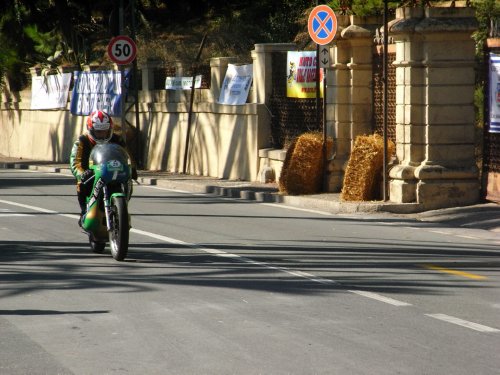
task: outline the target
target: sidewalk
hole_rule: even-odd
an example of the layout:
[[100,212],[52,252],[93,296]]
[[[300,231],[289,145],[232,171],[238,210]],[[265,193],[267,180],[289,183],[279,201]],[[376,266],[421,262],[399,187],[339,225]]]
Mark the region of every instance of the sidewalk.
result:
[[[482,229],[500,233],[500,205],[495,203],[483,203],[471,206],[449,208],[422,212],[421,208],[417,203],[403,204],[381,201],[359,202],[344,202],[340,200],[340,194],[330,193],[296,196],[292,196],[280,194],[276,183],[266,183],[226,180],[209,177],[177,174],[161,171],[149,171],[139,170],[138,183],[194,193],[203,193],[251,201],[271,203],[278,203],[295,207],[332,213],[353,214],[373,213],[390,214],[416,220],[443,223],[451,226],[475,229]],[[0,169],[11,168],[37,170],[43,172],[49,172],[71,174],[68,164],[53,163],[4,157],[0,154]]]

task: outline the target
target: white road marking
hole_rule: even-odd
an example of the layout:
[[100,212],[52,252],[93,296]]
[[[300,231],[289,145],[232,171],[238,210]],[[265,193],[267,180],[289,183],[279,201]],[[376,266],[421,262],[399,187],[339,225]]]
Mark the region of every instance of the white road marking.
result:
[[349,290],[349,291],[358,295],[362,296],[376,300],[396,306],[411,306],[411,304],[409,303],[397,300],[387,297],[381,295],[376,293],[366,291],[356,290]]
[[[275,266],[265,262],[258,261],[235,254],[229,253],[221,250],[201,247],[195,244],[173,238],[149,232],[134,228],[132,227],[131,232],[172,244],[180,245],[202,251],[215,256],[235,259],[242,262],[286,273],[297,277],[306,279],[320,284],[329,285],[338,284],[338,282],[301,271],[292,270],[285,267]],[[411,304],[370,292],[357,290],[349,290],[349,292],[365,297],[396,306],[411,306]],[[77,218],[79,217],[76,215],[61,214],[55,211],[42,208],[9,201],[0,200],[1,203],[9,204],[42,212],[56,214],[66,217]]]
[[447,235],[451,235],[453,234],[445,231],[431,230],[429,230],[429,232],[439,234]]
[[156,239],[165,242],[178,245],[182,245],[191,248],[219,257],[230,258],[249,264],[260,266],[266,268],[279,271],[315,282],[323,284],[336,284],[336,282],[332,280],[323,278],[304,272],[291,270],[285,267],[275,266],[268,263],[255,260],[235,254],[216,249],[201,247],[195,244],[186,242],[169,237],[133,228],[132,227],[131,232]]
[[16,213],[9,209],[0,209],[0,218],[7,217],[18,217],[31,216],[28,214]]
[[7,204],[15,206],[29,209],[40,212],[54,214],[58,214],[58,212],[56,211],[45,209],[40,207],[32,206],[15,202],[10,201],[0,200],[0,204],[1,203]]
[[59,216],[77,219],[79,219],[79,215],[67,214],[63,214],[56,211],[50,210],[35,206],[28,205],[20,203],[9,201],[4,200],[0,200],[0,203],[2,203],[15,206],[24,208],[36,211],[50,214],[54,214]]
[[444,314],[424,314],[427,316],[443,321],[454,324],[471,329],[481,332],[487,332],[491,333],[500,332],[500,330],[495,328],[490,327],[476,323],[468,321],[455,317]]
[[[221,250],[201,247],[195,244],[169,237],[137,229],[132,228],[131,232],[159,240],[165,242],[184,246],[202,251],[216,256],[235,259],[242,262],[282,272],[318,283],[330,285],[340,284],[333,280],[320,277],[314,275],[306,272],[293,270],[283,267],[271,265],[271,264],[250,259],[239,255],[226,252]],[[425,314],[425,315],[472,329],[483,332],[500,332],[498,329],[463,320],[442,314]],[[376,293],[359,290],[349,290],[349,292],[395,306],[411,306],[411,304],[384,296]],[[0,200],[0,203],[17,206],[40,212],[53,214],[74,219],[78,219],[78,215],[66,214],[59,213],[59,212],[38,207],[4,200]]]
[[350,216],[339,214],[335,214],[325,211],[316,210],[285,205],[277,203],[260,203],[263,205],[272,207],[298,211],[317,214],[325,216],[333,216],[333,215],[341,217],[348,217]]
[[457,237],[469,239],[479,239],[479,237],[467,235],[456,235]]
[[207,194],[199,193],[195,193],[184,190],[168,188],[164,188],[160,186],[152,185],[145,185],[139,184],[141,185],[136,185],[138,186],[145,187],[158,190],[168,191],[185,194],[201,195],[205,195]]

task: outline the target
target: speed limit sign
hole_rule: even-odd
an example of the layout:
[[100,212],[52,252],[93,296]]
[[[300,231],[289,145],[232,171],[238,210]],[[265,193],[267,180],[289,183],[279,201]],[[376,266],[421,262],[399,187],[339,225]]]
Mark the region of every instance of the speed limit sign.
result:
[[134,60],[136,56],[137,50],[135,42],[129,37],[124,35],[120,35],[111,39],[108,45],[107,50],[109,56],[112,61],[119,65],[124,65],[128,64]]

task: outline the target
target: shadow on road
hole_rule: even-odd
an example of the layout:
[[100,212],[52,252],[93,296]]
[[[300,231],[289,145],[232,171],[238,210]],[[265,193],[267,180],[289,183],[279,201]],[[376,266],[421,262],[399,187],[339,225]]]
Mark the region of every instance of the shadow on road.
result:
[[[489,246],[426,242],[419,245],[401,244],[388,247],[387,243],[360,244],[358,239],[347,240],[341,241],[319,241],[308,246],[274,245],[268,243],[264,246],[215,244],[211,243],[203,244],[196,248],[172,244],[142,243],[131,244],[127,261],[118,263],[112,259],[107,248],[105,254],[93,254],[86,243],[36,242],[0,241],[0,296],[9,296],[40,290],[96,289],[101,291],[138,292],[147,292],[161,289],[168,285],[196,286],[202,288],[219,288],[244,289],[286,294],[329,294],[355,288],[377,292],[404,293],[427,295],[451,294],[453,288],[486,288],[486,284],[449,276],[439,275],[423,266],[429,262],[470,272],[500,273],[499,250]],[[297,270],[335,281],[331,284],[322,284],[292,274]],[[203,249],[217,249],[239,257],[216,256],[208,253]]]

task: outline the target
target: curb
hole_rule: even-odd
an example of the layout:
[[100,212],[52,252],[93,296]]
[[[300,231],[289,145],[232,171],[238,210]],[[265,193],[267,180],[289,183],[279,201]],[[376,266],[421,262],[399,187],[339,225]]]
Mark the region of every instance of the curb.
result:
[[[139,170],[138,184],[142,184],[197,194],[209,194],[215,196],[236,199],[249,202],[268,203],[275,203],[308,210],[315,210],[331,214],[368,214],[373,213],[399,215],[406,215],[410,218],[420,221],[446,223],[455,227],[484,229],[496,234],[500,232],[500,205],[496,203],[481,203],[471,206],[461,206],[432,210],[427,210],[422,204],[414,203],[400,203],[373,201],[369,202],[340,202],[339,194],[329,193],[295,196],[280,194],[277,188],[248,182],[231,181],[193,176],[173,176],[173,178],[164,178],[160,175],[151,177],[151,173],[142,176]],[[0,162],[0,169],[19,169],[61,174],[72,176],[71,172],[67,164],[34,164],[37,162]]]
[[[246,183],[218,180],[218,185],[213,184],[211,180],[200,181],[196,182],[179,179],[173,179],[153,177],[141,177],[139,172],[138,182],[143,185],[156,186],[174,190],[186,191],[191,193],[206,194],[222,197],[245,200],[250,202],[282,204],[305,209],[313,209],[334,214],[339,213],[380,213],[403,214],[413,214],[425,211],[424,206],[418,203],[398,203],[373,201],[369,202],[339,202],[339,194],[326,193],[322,194],[293,196],[280,194],[277,189],[252,186],[251,183]],[[15,163],[0,163],[0,168],[7,169],[25,169],[51,173],[59,173],[67,175],[72,175],[68,166],[38,165],[14,162]]]

